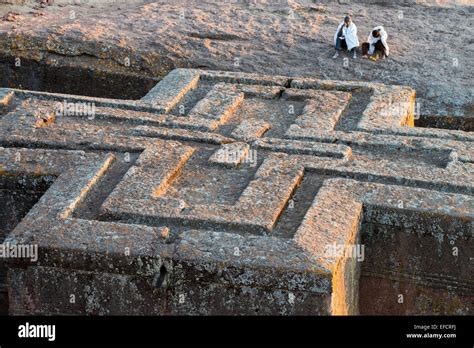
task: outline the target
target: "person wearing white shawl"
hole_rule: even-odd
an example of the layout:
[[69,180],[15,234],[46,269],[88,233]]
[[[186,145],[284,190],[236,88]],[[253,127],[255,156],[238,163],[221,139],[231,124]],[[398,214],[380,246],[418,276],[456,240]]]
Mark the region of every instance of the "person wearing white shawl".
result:
[[388,35],[382,26],[376,26],[369,35],[367,43],[362,43],[362,55],[372,55],[377,51],[381,52],[382,58],[389,56],[389,46],[387,42]]
[[355,48],[359,47],[359,41],[357,35],[357,27],[352,21],[351,16],[346,16],[343,21],[339,24],[334,37],[334,43],[336,52],[333,58],[337,58],[339,55],[339,50],[346,49],[353,52],[353,58],[356,60],[357,56]]

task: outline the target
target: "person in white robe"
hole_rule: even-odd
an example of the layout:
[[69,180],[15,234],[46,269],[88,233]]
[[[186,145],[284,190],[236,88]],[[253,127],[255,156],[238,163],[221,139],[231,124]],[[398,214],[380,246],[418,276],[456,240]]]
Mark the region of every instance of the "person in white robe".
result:
[[334,43],[336,52],[333,58],[337,58],[339,55],[339,51],[346,49],[353,53],[353,58],[356,59],[357,57],[356,49],[359,45],[359,41],[357,35],[357,27],[353,22],[350,16],[346,16],[343,21],[339,24],[334,37]]
[[371,56],[380,51],[382,58],[388,57],[390,52],[389,46],[387,42],[388,35],[383,26],[376,26],[368,36],[368,42],[362,44],[362,53],[365,57],[365,55]]

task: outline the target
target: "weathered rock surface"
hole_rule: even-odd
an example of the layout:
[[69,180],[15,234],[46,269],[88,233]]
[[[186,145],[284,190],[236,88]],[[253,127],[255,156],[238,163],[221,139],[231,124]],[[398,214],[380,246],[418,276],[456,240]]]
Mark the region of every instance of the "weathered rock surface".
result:
[[[11,245],[38,245],[38,258],[10,258],[0,265],[0,311],[6,307],[2,300],[8,290],[11,314],[201,314],[312,314],[473,314],[474,286],[471,265],[474,224],[474,135],[470,132],[413,127],[415,90],[402,86],[191,69],[175,69],[139,100],[118,100],[0,88],[0,195],[0,205],[0,237]],[[46,123],[41,118],[53,114],[57,116]]]
[[[33,2],[29,7],[14,6],[21,14],[14,30],[11,22],[0,22],[0,51],[15,56],[24,56],[52,64],[83,65],[125,73],[133,72],[162,77],[174,67],[204,68],[296,76],[307,76],[343,80],[357,80],[407,85],[416,89],[421,100],[420,112],[427,115],[470,116],[470,121],[444,121],[459,123],[465,129],[472,127],[473,99],[472,85],[473,75],[473,45],[469,30],[460,30],[459,24],[472,17],[473,9],[466,1],[388,1],[334,2],[328,0],[315,5],[307,1],[223,1],[187,1],[162,0],[137,2],[89,1],[79,5],[66,1],[57,1],[43,10],[45,15],[36,17],[31,13]],[[346,12],[352,13],[359,30],[359,37],[363,42],[373,26],[383,24],[388,31],[391,48],[391,58],[374,63],[365,59],[352,60],[332,59],[332,38],[336,26]],[[454,3],[458,6],[431,6],[437,4]],[[13,6],[0,5],[7,10]]]

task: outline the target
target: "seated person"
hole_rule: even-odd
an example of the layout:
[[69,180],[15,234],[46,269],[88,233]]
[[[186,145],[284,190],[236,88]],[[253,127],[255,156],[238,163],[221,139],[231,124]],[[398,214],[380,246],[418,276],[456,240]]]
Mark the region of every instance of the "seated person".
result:
[[356,49],[359,45],[357,34],[357,27],[352,21],[351,16],[346,16],[342,22],[339,25],[334,36],[334,43],[336,52],[333,58],[337,58],[339,55],[339,51],[343,49],[353,52],[353,58],[355,59],[357,58]]
[[389,57],[389,47],[387,41],[388,36],[386,32],[382,26],[376,26],[373,30],[369,35],[368,42],[362,44],[362,55],[366,56],[367,55],[371,56],[377,53],[381,54],[382,58]]

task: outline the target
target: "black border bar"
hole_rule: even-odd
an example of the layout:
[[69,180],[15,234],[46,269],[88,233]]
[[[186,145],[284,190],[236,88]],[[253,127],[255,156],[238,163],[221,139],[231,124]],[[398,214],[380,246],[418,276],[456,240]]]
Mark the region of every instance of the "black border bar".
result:
[[[397,345],[401,344],[420,345],[441,345],[474,347],[474,321],[472,316],[409,316],[299,317],[189,317],[176,316],[156,317],[75,317],[61,316],[39,317],[6,316],[0,318],[0,348],[19,344],[40,346],[66,344],[128,344],[136,346],[142,344],[154,344],[159,346],[173,344],[260,344],[347,344],[351,345],[364,344],[384,344]],[[46,338],[18,338],[19,326],[28,323],[32,325],[55,325],[55,339],[52,343]],[[420,338],[408,338],[406,334],[422,334]],[[440,334],[457,337],[444,337],[438,338]]]

